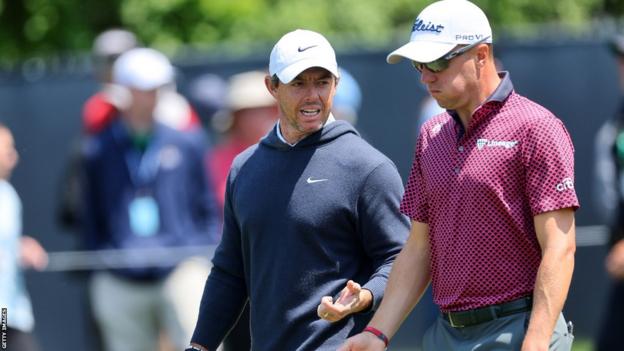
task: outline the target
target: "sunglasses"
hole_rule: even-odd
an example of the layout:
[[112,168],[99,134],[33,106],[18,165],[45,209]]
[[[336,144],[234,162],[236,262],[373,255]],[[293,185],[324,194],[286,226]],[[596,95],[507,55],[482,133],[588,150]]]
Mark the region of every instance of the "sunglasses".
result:
[[421,73],[425,68],[433,73],[437,73],[441,72],[447,68],[450,64],[450,60],[468,51],[474,47],[486,41],[490,37],[488,36],[480,40],[469,45],[460,48],[447,54],[441,58],[431,62],[427,63],[422,63],[414,61],[411,61],[414,68]]

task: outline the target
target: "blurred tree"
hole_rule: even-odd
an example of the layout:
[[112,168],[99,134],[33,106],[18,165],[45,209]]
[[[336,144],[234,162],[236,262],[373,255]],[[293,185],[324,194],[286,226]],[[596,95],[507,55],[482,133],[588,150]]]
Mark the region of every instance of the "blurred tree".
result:
[[604,0],[604,10],[605,12],[614,16],[621,17],[624,13],[624,1],[620,0]]
[[[88,50],[94,37],[103,30],[115,26],[123,26],[136,32],[143,42],[172,54],[184,46],[203,49],[218,43],[228,43],[241,50],[272,42],[286,31],[301,27],[320,31],[335,40],[337,45],[386,45],[398,35],[403,40],[416,14],[431,1],[421,0],[234,0],[19,0],[0,0],[0,62],[22,59],[35,55]],[[530,35],[540,30],[526,24],[553,22],[571,28],[582,26],[595,16],[607,14],[620,15],[624,13],[624,3],[620,0],[475,0],[488,14],[496,31],[513,27],[522,35]]]
[[92,40],[97,33],[109,27],[122,25],[119,13],[122,0],[109,0],[105,1],[93,0],[57,0],[53,1],[43,0],[0,0],[0,49],[3,60],[22,58],[33,55],[54,52],[63,52],[89,48]]
[[[431,1],[425,0],[319,0],[312,1],[273,0],[128,0],[122,3],[122,22],[137,30],[144,41],[170,52],[175,50],[183,43],[199,48],[216,43],[232,43],[237,50],[244,50],[258,43],[271,43],[282,34],[296,28],[306,28],[319,31],[332,38],[337,46],[372,45],[385,45],[397,35],[407,36],[416,14]],[[488,14],[494,27],[498,29],[514,27],[517,34],[534,34],[540,30],[526,24],[550,22],[560,23],[563,28],[575,28],[587,23],[595,15],[599,14],[603,7],[603,1],[616,1],[614,0],[475,0]]]

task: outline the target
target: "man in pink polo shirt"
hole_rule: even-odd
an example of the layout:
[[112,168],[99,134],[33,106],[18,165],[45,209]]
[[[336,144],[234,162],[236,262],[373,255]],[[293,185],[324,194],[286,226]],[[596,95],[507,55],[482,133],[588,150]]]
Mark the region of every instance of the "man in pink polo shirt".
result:
[[424,350],[570,350],[573,336],[561,313],[569,288],[574,265],[575,237],[574,211],[580,206],[574,188],[573,145],[563,123],[545,108],[515,93],[509,73],[496,71],[493,53],[492,33],[486,16],[478,7],[466,0],[443,0],[430,5],[421,12],[413,26],[410,42],[390,54],[386,61],[397,64],[402,58],[411,61],[431,95],[446,110],[423,125],[416,147],[414,161],[400,209],[413,220],[409,239],[393,266],[382,304],[364,332],[349,339],[340,350],[383,350],[431,281],[435,301],[442,313],[424,337]]

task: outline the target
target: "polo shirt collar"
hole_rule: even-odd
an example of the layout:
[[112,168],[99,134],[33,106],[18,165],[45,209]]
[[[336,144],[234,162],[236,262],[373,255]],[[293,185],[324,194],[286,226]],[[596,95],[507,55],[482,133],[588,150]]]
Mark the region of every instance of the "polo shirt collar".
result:
[[504,102],[513,91],[513,85],[510,76],[509,72],[503,71],[498,73],[499,77],[501,81],[496,89],[484,103],[484,105],[489,102],[494,101],[500,102]]
[[[475,111],[470,122],[469,128],[480,122],[485,116],[489,116],[491,111],[496,110],[500,107],[511,94],[513,91],[513,84],[510,78],[510,75],[508,71],[502,71],[497,73],[501,79],[499,84],[495,90]],[[459,116],[455,110],[446,110],[457,123],[459,128],[459,137],[463,136],[465,132],[464,128]]]

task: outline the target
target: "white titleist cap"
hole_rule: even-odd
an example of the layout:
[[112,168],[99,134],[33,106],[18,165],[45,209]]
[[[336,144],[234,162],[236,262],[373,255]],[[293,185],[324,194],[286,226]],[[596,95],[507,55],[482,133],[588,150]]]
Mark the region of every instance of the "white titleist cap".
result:
[[442,0],[427,6],[418,16],[412,27],[410,41],[387,56],[387,62],[391,64],[398,63],[403,57],[417,62],[426,63],[434,61],[445,55],[458,45],[463,44],[471,44],[486,38],[485,43],[492,43],[492,32],[487,18],[481,9],[471,2],[466,0]]
[[318,33],[307,30],[298,29],[284,35],[275,45],[271,51],[269,67],[269,72],[271,76],[276,75],[282,83],[286,84],[290,82],[298,75],[305,70],[312,67],[320,67],[325,69],[332,73],[335,77],[339,77],[338,67],[334,50],[325,37]]
[[159,88],[173,81],[174,77],[174,69],[167,57],[163,54],[153,49],[147,48],[136,48],[128,51],[121,55],[115,62],[113,68],[113,79],[115,83],[134,89],[146,91]]

